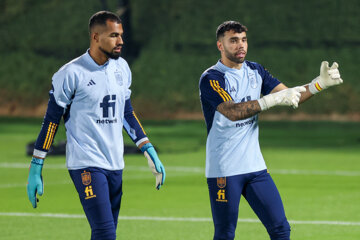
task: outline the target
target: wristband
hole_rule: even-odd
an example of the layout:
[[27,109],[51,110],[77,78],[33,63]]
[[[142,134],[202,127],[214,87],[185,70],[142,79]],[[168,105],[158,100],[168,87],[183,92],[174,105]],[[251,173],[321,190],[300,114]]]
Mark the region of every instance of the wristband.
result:
[[323,90],[323,89],[320,85],[318,79],[320,78],[318,77],[314,79],[314,81],[313,79],[311,83],[309,83],[309,90],[312,94],[316,94]]
[[31,164],[42,165],[43,165],[44,161],[44,159],[40,159],[35,157],[32,157]]

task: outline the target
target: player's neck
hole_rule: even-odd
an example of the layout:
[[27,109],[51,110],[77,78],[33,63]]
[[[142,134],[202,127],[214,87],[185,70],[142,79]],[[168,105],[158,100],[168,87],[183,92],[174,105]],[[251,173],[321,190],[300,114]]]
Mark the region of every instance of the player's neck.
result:
[[242,66],[242,63],[237,63],[232,61],[227,58],[222,57],[220,61],[226,66],[230,68],[232,68],[240,70]]
[[96,51],[96,49],[90,47],[89,54],[96,63],[101,66],[105,64],[108,60],[108,57],[103,53],[99,51]]

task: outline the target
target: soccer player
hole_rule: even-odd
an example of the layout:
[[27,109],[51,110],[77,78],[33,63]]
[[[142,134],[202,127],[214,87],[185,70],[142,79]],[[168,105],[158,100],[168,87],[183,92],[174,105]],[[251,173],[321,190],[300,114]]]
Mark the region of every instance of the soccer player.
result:
[[215,229],[214,240],[225,240],[234,239],[237,222],[240,197],[243,195],[266,228],[272,240],[290,240],[290,228],[279,193],[268,171],[259,147],[258,132],[258,113],[278,105],[296,107],[313,95],[328,87],[342,83],[336,62],[329,69],[328,62],[322,62],[319,77],[315,78],[309,85],[289,88],[271,75],[264,67],[257,63],[244,60],[248,51],[247,28],[238,22],[232,21],[227,21],[218,26],[216,33],[218,50],[221,54],[221,59],[201,75],[199,86],[201,104],[207,127],[206,160],[206,173],[214,225]]
[[116,229],[122,194],[122,175],[124,167],[123,153],[124,149],[122,131],[123,127],[132,140],[141,150],[147,158],[149,166],[156,178],[156,188],[160,189],[165,180],[165,170],[154,148],[150,142],[132,107],[130,99],[131,92],[130,87],[132,79],[130,69],[127,63],[120,55],[123,44],[123,28],[120,18],[112,12],[102,11],[94,14],[89,20],[90,48],[82,55],[63,66],[53,76],[48,106],[41,130],[36,142],[30,167],[27,188],[28,197],[33,207],[37,207],[37,195],[43,195],[42,169],[46,155],[52,143],[62,116],[65,123],[67,139],[66,154],[66,163],[69,173],[77,191],[86,216],[91,227],[91,239],[112,240],[116,239]]

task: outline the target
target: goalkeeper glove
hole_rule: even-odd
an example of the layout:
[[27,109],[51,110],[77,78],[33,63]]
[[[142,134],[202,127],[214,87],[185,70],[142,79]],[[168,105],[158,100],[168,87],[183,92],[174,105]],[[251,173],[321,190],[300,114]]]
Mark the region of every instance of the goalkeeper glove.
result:
[[148,165],[156,179],[156,188],[159,190],[162,184],[163,185],[165,181],[165,175],[166,175],[164,166],[163,165],[157,155],[156,151],[151,143],[146,143],[145,145],[141,147],[141,150],[144,154],[148,161]]
[[266,110],[272,107],[277,105],[282,106],[293,106],[293,108],[297,108],[301,96],[301,92],[305,92],[306,88],[302,86],[297,86],[299,87],[290,88],[286,89],[264,96],[260,99],[258,101],[262,111]]
[[309,85],[309,91],[313,94],[315,94],[326,88],[343,83],[343,81],[340,77],[340,74],[338,69],[338,65],[335,61],[330,68],[329,64],[326,60],[321,63],[320,71],[320,75],[312,81]]
[[32,157],[32,158],[29,170],[28,182],[27,187],[27,191],[28,197],[34,209],[35,207],[36,209],[38,200],[36,194],[41,195],[42,197],[44,188],[43,186],[42,171],[44,159],[40,159],[35,157]]

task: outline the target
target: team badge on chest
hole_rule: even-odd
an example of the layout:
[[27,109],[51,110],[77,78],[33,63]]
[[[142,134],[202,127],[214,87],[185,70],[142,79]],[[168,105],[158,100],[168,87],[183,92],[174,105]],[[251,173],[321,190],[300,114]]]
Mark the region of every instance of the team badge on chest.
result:
[[114,71],[115,78],[118,85],[121,86],[123,85],[123,82],[122,75],[120,71],[116,71],[115,73]]
[[86,186],[90,184],[91,182],[91,176],[90,172],[83,171],[85,172],[81,173],[82,183]]
[[249,74],[248,76],[251,88],[256,89],[258,85],[256,77],[254,73],[249,73]]

